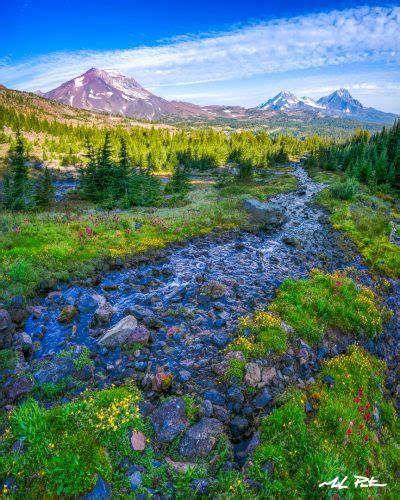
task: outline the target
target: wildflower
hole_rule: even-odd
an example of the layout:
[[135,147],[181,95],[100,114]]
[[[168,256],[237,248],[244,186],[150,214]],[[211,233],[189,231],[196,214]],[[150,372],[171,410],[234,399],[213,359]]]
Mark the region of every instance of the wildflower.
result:
[[368,436],[364,436],[364,441],[367,442],[369,441],[369,437]]
[[350,435],[352,434],[352,429],[350,426],[347,430],[347,434]]
[[21,232],[21,230],[20,226],[16,226],[14,229],[14,231],[18,236]]

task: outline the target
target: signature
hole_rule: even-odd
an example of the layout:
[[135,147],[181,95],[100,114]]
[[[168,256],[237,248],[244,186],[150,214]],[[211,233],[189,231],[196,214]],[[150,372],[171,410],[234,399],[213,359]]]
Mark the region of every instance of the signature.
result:
[[[362,476],[354,475],[354,487],[358,488],[384,487],[388,485],[377,482],[379,481],[372,476],[371,478]],[[324,486],[328,486],[332,489],[336,489],[339,490],[344,489],[348,489],[348,485],[345,484],[349,476],[345,476],[341,481],[338,476],[331,480],[332,481],[327,481],[320,484],[319,485],[320,488]]]

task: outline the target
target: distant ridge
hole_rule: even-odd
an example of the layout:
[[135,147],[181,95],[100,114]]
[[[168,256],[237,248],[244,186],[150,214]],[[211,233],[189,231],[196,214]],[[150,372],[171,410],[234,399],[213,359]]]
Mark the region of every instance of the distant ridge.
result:
[[288,91],[282,91],[274,97],[258,105],[257,109],[265,110],[286,111],[284,112],[295,111],[317,111],[326,115],[330,115],[357,119],[362,121],[382,123],[393,123],[397,117],[397,115],[380,111],[370,107],[363,106],[361,102],[352,97],[350,93],[347,89],[341,88],[329,95],[323,97],[316,101],[308,97],[303,97],[300,99],[292,93]]
[[229,106],[217,105],[201,106],[190,103],[177,101],[169,101],[152,93],[139,84],[134,78],[124,76],[118,71],[106,69],[91,68],[83,74],[68,81],[53,90],[46,92],[37,91],[36,94],[44,97],[76,108],[153,121],[161,119],[180,120],[194,119],[199,120],[245,120],[249,119],[266,120],[278,114],[284,115],[299,119],[325,117],[352,119],[363,122],[392,124],[398,116],[392,113],[386,113],[370,107],[366,107],[359,101],[352,97],[349,91],[343,88],[339,89],[327,96],[321,97],[318,101],[306,96],[299,98],[288,90],[283,90],[274,97],[263,102],[254,108],[246,108],[239,106]]

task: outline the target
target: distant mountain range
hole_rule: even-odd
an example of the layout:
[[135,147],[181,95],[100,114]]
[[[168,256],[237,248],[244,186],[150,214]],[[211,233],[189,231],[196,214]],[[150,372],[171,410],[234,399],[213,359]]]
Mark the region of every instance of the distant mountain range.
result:
[[257,106],[258,109],[264,110],[287,111],[305,110],[309,109],[314,110],[320,110],[325,109],[325,106],[315,101],[311,98],[307,97],[298,98],[292,93],[288,91],[283,90],[273,98],[266,101]]
[[361,122],[393,123],[397,115],[379,111],[373,108],[364,107],[360,102],[353,98],[346,89],[340,89],[327,96],[316,101],[309,97],[299,98],[287,91],[282,91],[274,97],[262,103],[255,108],[246,108],[239,106],[223,106],[219,105],[201,106],[189,103],[177,101],[169,101],[153,94],[144,88],[135,80],[116,71],[93,68],[85,73],[71,80],[48,92],[36,92],[42,96],[81,109],[152,120],[168,117],[183,119],[192,118],[212,120],[217,118],[230,119],[242,119],[255,116],[259,119],[280,113],[284,113],[292,116],[299,112],[302,116],[309,114],[322,117],[326,116],[356,119]]
[[286,91],[282,91],[271,99],[260,104],[257,108],[263,110],[288,111],[308,111],[313,112],[318,111],[320,114],[352,118],[362,121],[368,122],[387,123],[392,123],[397,117],[397,115],[380,111],[370,107],[365,107],[359,101],[352,97],[347,89],[342,88],[335,91],[330,95],[323,97],[316,101],[309,97],[298,98],[290,92]]

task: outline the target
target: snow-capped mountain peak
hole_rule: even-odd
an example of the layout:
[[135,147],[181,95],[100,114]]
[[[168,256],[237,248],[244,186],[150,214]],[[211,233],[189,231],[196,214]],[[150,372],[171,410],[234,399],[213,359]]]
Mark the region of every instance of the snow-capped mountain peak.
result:
[[262,103],[257,107],[264,110],[281,110],[292,109],[296,108],[300,101],[294,94],[286,90],[282,90],[282,91],[272,98]]
[[320,98],[317,102],[325,107],[330,110],[348,114],[356,114],[360,112],[364,107],[359,101],[352,97],[348,90],[344,88],[339,88],[341,89],[335,91],[331,94],[327,96]]
[[158,118],[163,115],[177,115],[181,116],[192,115],[207,115],[199,106],[186,103],[171,102],[153,94],[140,85],[135,79],[126,76],[116,70],[92,68],[79,76],[42,95],[45,97],[79,108],[122,115],[132,117],[151,119]]
[[301,98],[301,100],[305,106],[306,106],[318,109],[324,109],[325,107],[317,102],[313,99],[309,97],[305,96]]
[[308,97],[303,97],[300,99],[292,93],[288,91],[283,90],[273,98],[260,104],[257,108],[264,110],[292,111],[315,108],[316,109],[324,109],[324,106],[318,103],[312,99]]

